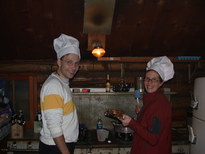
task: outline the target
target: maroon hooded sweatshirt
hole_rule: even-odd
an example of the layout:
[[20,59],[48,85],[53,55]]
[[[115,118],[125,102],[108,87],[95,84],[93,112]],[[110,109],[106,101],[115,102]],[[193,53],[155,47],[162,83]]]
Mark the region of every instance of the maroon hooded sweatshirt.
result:
[[164,94],[159,90],[153,93],[147,94],[143,97],[144,105],[136,121],[132,119],[128,125],[135,131],[133,143],[131,151],[131,154],[171,154],[171,120],[172,114],[171,109],[171,105]]

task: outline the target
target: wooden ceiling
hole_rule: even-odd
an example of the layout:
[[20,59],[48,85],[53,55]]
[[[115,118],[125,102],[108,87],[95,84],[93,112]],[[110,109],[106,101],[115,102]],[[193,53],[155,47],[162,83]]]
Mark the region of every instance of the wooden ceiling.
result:
[[[103,56],[110,57],[131,57],[154,56],[166,55],[169,56],[203,56],[205,49],[205,0],[116,0],[110,34],[106,34],[105,47],[107,53]],[[62,33],[76,37],[80,42],[80,46],[82,59],[96,59],[92,55],[90,51],[87,50],[88,46],[88,34],[83,32],[84,20],[84,0],[0,0],[0,37],[1,53],[0,60],[56,60],[56,55],[53,49],[53,39],[57,37]]]

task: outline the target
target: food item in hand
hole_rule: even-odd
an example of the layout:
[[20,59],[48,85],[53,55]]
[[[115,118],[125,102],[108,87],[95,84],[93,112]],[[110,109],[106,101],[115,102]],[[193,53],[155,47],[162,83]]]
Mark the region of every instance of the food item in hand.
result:
[[123,117],[121,116],[125,113],[121,110],[109,109],[105,112],[105,116],[112,118],[118,118]]

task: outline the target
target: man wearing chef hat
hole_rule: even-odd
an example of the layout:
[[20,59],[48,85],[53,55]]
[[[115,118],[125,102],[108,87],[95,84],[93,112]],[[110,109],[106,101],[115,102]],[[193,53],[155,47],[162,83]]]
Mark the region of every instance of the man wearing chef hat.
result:
[[147,64],[146,72],[144,80],[144,87],[146,91],[143,97],[143,106],[138,115],[136,120],[132,119],[129,115],[122,115],[124,116],[120,119],[124,126],[128,126],[132,128],[135,132],[133,143],[131,151],[131,154],[171,154],[171,121],[172,115],[171,108],[171,104],[161,90],[162,85],[167,81],[173,78],[174,74],[174,70],[173,65],[169,58],[165,56],[157,57],[150,60]]
[[76,109],[74,102],[72,98],[71,91],[69,85],[69,79],[73,78],[79,68],[80,57],[79,42],[76,38],[63,34],[61,34],[58,38],[54,39],[53,43],[55,51],[57,54],[57,63],[58,67],[57,71],[52,73],[43,84],[40,95],[40,99],[42,119],[43,126],[40,135],[39,153],[42,154],[49,153],[56,154],[60,153],[67,154],[74,154],[75,142],[77,142],[78,136],[78,126],[79,126],[77,114]]

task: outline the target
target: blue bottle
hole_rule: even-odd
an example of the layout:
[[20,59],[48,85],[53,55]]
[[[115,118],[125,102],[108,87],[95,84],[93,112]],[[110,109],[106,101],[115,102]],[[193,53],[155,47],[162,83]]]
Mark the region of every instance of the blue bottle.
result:
[[101,118],[99,117],[97,121],[96,128],[97,129],[103,129],[103,122]]

